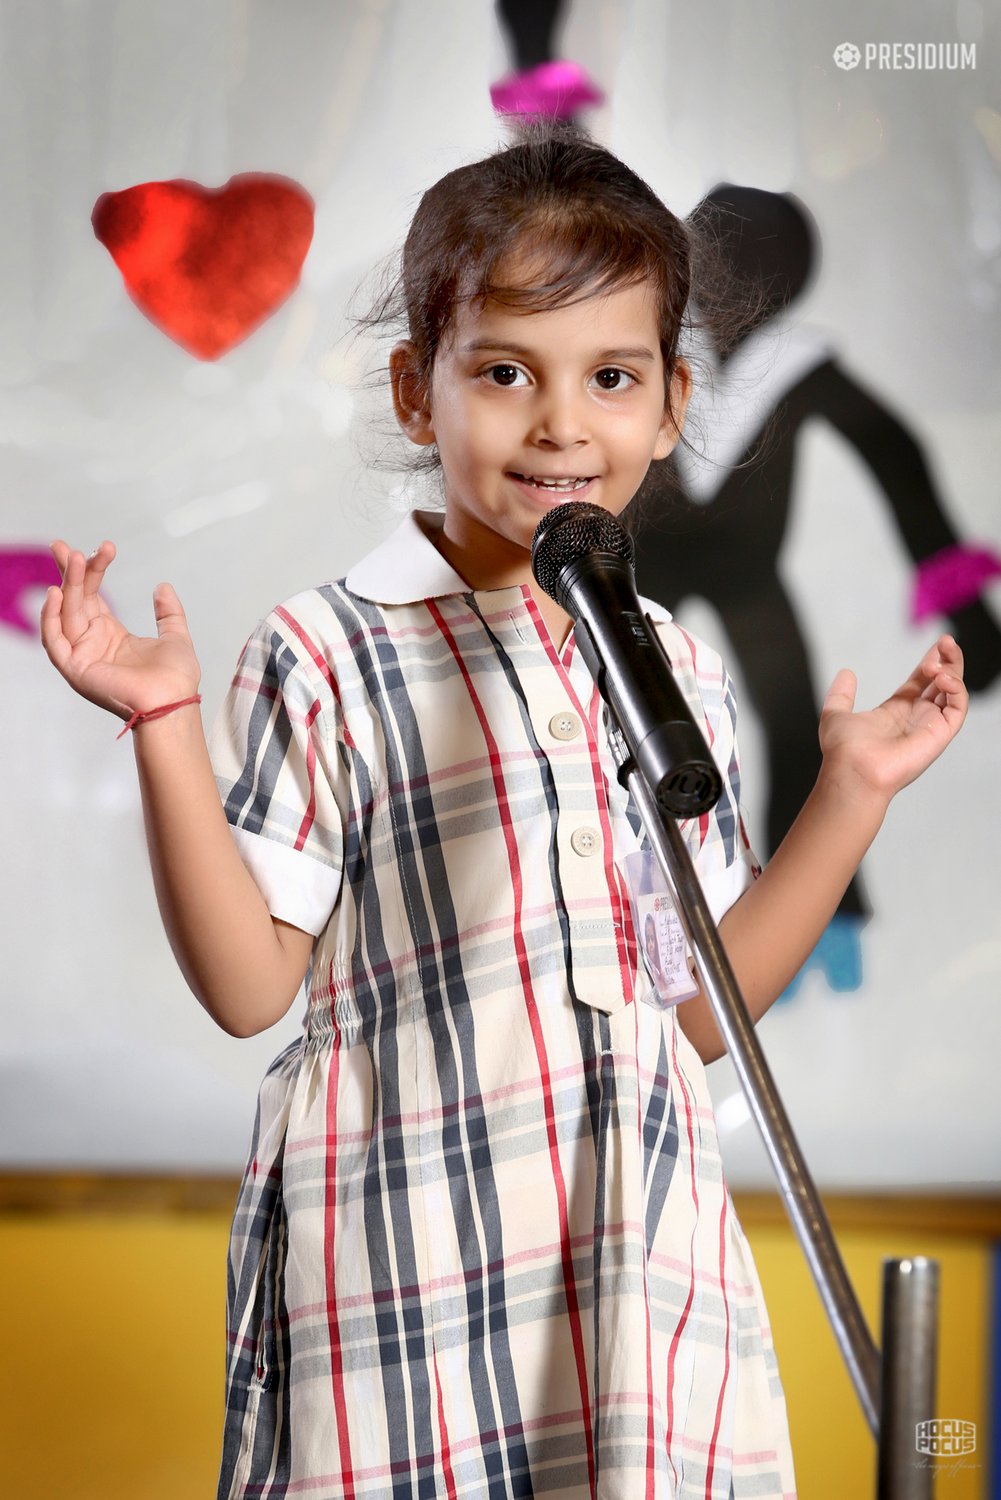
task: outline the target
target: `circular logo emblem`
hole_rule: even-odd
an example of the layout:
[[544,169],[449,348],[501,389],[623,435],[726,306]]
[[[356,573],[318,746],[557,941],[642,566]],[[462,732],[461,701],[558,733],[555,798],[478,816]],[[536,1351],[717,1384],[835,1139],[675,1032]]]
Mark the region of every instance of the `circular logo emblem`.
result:
[[838,44],[834,51],[833,58],[838,67],[845,70],[851,70],[858,66],[861,59],[861,54],[859,49],[856,45],[849,42]]

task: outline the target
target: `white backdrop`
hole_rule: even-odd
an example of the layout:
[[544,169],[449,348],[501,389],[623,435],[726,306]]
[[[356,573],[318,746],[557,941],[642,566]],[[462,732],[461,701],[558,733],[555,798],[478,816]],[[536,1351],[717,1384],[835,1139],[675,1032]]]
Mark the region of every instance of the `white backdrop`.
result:
[[[399,241],[423,187],[500,140],[487,88],[508,66],[489,0],[287,0],[7,0],[0,12],[0,96],[5,234],[0,240],[0,546],[44,546],[57,534],[88,551],[106,536],[119,547],[106,592],[134,631],[152,633],[151,588],[165,577],[180,591],[203,668],[203,715],[211,722],[242,644],[258,619],[287,594],[342,573],[398,519],[393,476],[368,469],[356,446],[370,418],[352,394],[360,353],[342,341],[348,297],[364,273]],[[999,544],[1001,226],[998,25],[975,0],[929,7],[918,21],[904,2],[848,0],[835,23],[820,2],[721,0],[709,10],[657,0],[576,0],[561,50],[587,66],[609,95],[588,123],[682,214],[718,179],[798,193],[817,217],[825,251],[820,277],[798,311],[835,341],[856,377],[899,410],[925,446],[958,533]],[[299,1027],[301,1005],[273,1032],[239,1043],[215,1029],[186,989],[162,931],[147,866],[132,752],[116,721],[71,694],[30,636],[0,626],[0,661],[6,705],[0,1152],[7,1166],[239,1169],[260,1074]],[[864,934],[865,986],[852,996],[832,994],[816,972],[759,1030],[810,1164],[822,1186],[989,1187],[1001,1161],[1001,927],[996,857],[1001,686],[975,700],[967,728],[948,756],[897,801],[864,871],[876,915]],[[317,201],[316,232],[299,291],[257,333],[214,364],[200,364],[141,317],[89,223],[100,192],[181,176],[215,187],[242,170],[295,177]],[[885,502],[856,455],[819,421],[804,431],[797,470],[799,501],[782,568],[807,630],[819,686],[843,663],[859,670],[863,703],[896,686],[937,631],[907,624],[908,569]],[[964,72],[840,72],[830,58],[839,41],[976,41],[977,70]],[[770,1172],[726,1061],[709,1069],[731,1183],[766,1186]],[[745,706],[742,733],[751,830],[762,819],[761,737]],[[695,600],[681,618],[727,650],[714,616]]]

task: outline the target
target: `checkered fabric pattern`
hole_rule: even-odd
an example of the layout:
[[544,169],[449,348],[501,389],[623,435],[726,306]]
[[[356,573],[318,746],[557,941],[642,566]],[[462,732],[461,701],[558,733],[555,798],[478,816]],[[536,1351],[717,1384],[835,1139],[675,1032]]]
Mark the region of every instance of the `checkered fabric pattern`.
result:
[[[311,1500],[495,1500],[532,1496],[547,1500],[787,1500],[795,1491],[784,1400],[757,1272],[726,1187],[703,1065],[669,1009],[658,1008],[634,932],[621,863],[646,842],[636,809],[616,778],[597,693],[571,635],[557,652],[528,586],[472,591],[429,539],[434,516],[418,511],[342,579],[299,594],[271,612],[248,639],[209,744],[232,834],[273,915],[315,935],[303,1035],[274,1061],[265,1078],[230,1242],[228,1400],[219,1498],[304,1496]],[[741,818],[732,690],[717,655],[645,600],[726,782],[718,808],[682,826],[712,908],[719,918],[758,873]]]

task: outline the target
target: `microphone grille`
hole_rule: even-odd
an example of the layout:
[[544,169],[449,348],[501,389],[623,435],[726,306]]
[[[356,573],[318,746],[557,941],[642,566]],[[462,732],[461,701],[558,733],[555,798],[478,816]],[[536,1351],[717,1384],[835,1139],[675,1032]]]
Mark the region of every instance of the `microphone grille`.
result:
[[531,551],[533,573],[540,587],[562,606],[560,575],[567,564],[583,555],[602,552],[621,558],[631,565],[634,559],[634,548],[630,536],[614,517],[601,507],[586,501],[570,501],[552,508],[541,520],[533,535]]

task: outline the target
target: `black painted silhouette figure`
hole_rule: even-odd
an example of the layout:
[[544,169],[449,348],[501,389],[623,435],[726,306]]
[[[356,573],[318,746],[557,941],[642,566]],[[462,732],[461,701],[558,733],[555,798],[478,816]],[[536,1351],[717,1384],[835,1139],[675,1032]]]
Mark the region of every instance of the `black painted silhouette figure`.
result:
[[[795,443],[803,421],[819,415],[831,423],[866,461],[888,500],[903,545],[917,567],[959,542],[940,501],[921,446],[899,417],[843,368],[834,349],[806,330],[791,327],[777,337],[760,331],[804,290],[817,262],[818,233],[804,205],[793,196],[720,183],[691,215],[697,226],[709,221],[734,272],[764,290],[758,319],[729,346],[712,349],[719,372],[702,433],[693,442],[711,462],[702,462],[680,443],[668,459],[654,465],[646,484],[657,529],[642,530],[636,572],[639,591],[673,609],[682,597],[700,595],[716,608],[738,657],[749,694],[766,735],[770,792],[766,836],[769,851],[777,847],[809,792],[820,767],[817,720],[804,635],[776,567],[793,501]],[[859,930],[869,912],[859,879],[854,880],[814,957],[834,989],[855,989],[861,981]],[[978,597],[943,611],[965,654],[967,682],[973,691],[987,687],[1001,673],[1001,630]],[[762,453],[749,467],[733,469],[761,447]]]
[[520,72],[528,71],[542,63],[553,61],[558,24],[563,7],[563,0],[497,0],[496,10],[507,39],[514,66]]
[[[719,374],[698,440],[706,461],[680,443],[664,463],[654,465],[643,490],[658,521],[637,549],[639,590],[673,610],[681,598],[700,594],[716,608],[727,631],[766,736],[770,793],[765,834],[768,851],[775,850],[801,807],[819,771],[818,717],[803,634],[776,567],[792,504],[796,437],[807,417],[824,416],[868,463],[889,502],[903,544],[918,570],[944,562],[949,551],[963,552],[938,497],[923,450],[901,419],[843,368],[834,347],[806,329],[786,326],[778,338],[764,328],[789,307],[809,283],[819,259],[819,237],[809,212],[795,196],[720,183],[700,202],[691,219],[712,230],[732,274],[762,298],[755,317],[707,351]],[[970,691],[983,690],[1001,673],[1001,630],[977,596],[978,564],[960,556],[950,583],[928,575],[928,590],[964,650]],[[816,963],[836,990],[856,989],[861,982],[860,930],[870,911],[857,876],[817,949],[785,993],[793,994],[805,970]],[[523,72],[553,60],[564,0],[497,0],[496,9],[515,68]],[[997,571],[997,558],[980,554],[980,578]],[[689,410],[694,417],[700,404],[698,391]],[[760,459],[742,467],[761,446]]]

